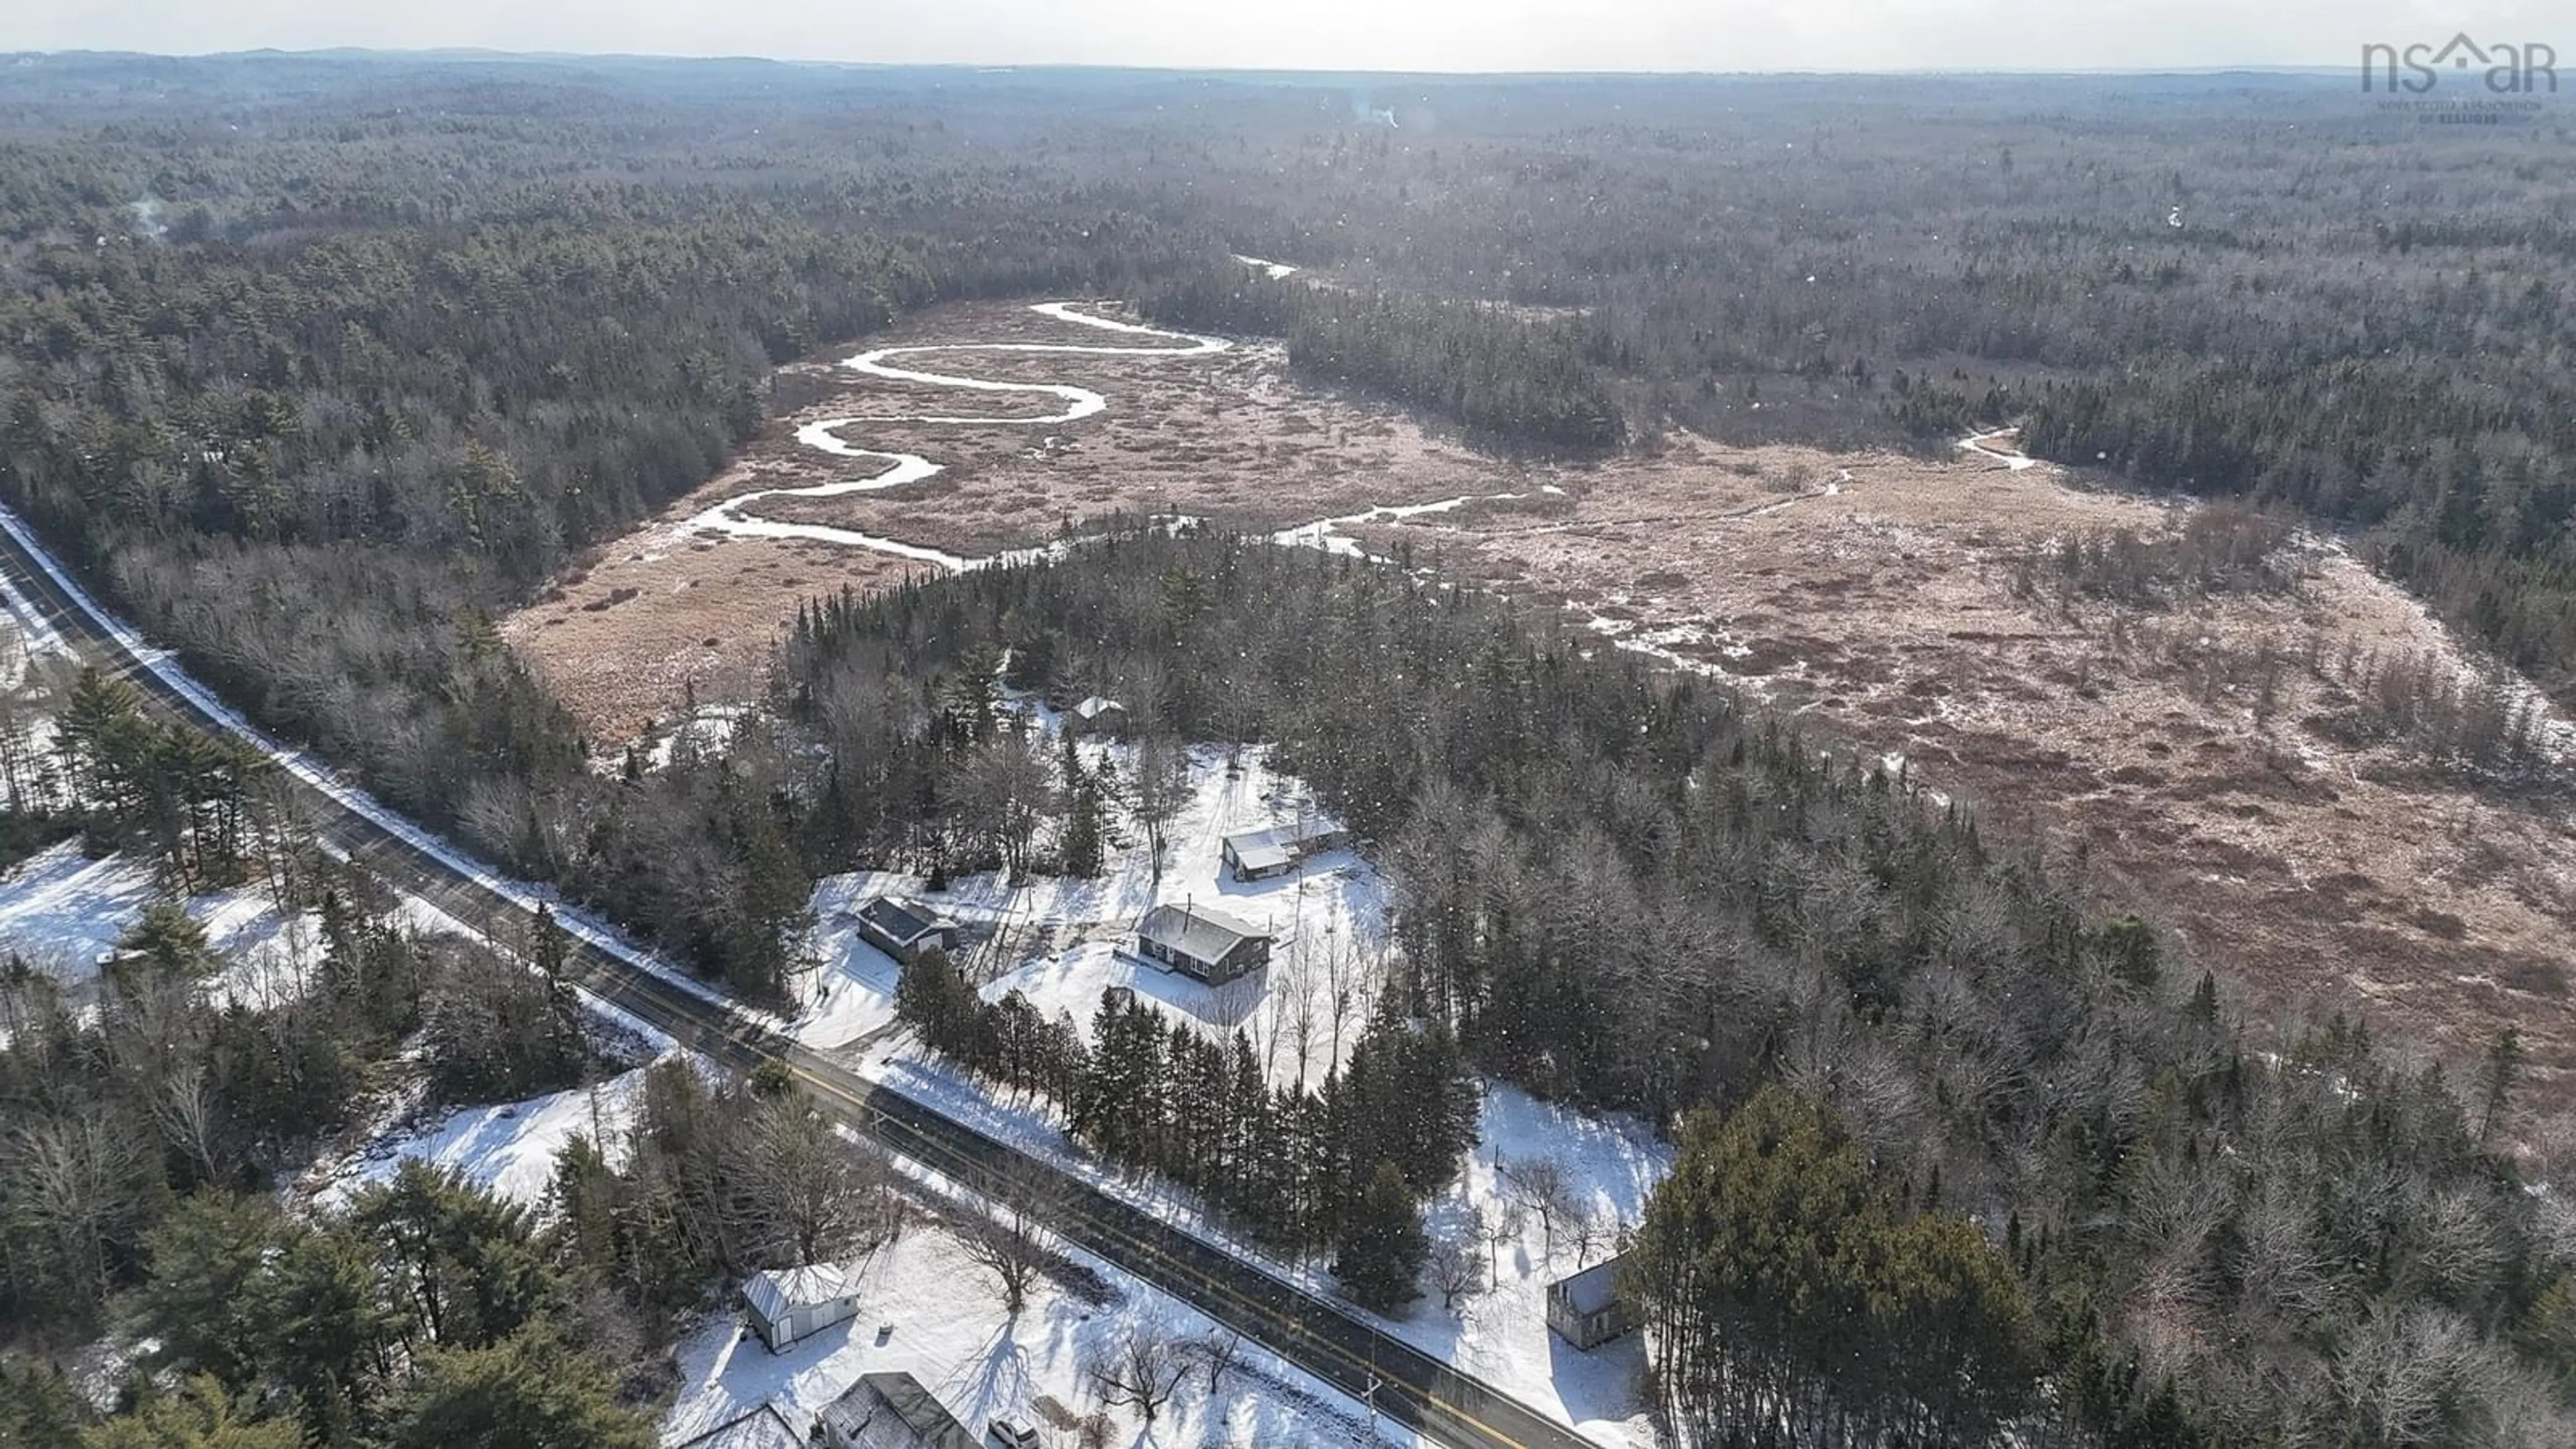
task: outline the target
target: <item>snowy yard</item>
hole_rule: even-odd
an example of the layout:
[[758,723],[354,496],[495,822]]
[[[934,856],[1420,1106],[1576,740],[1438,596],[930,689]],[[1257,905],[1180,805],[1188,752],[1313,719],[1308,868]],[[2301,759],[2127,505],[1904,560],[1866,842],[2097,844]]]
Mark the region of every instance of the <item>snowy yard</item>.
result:
[[[1044,1282],[1015,1319],[1006,1314],[988,1273],[968,1260],[947,1230],[916,1225],[890,1244],[852,1265],[862,1307],[859,1316],[771,1354],[732,1315],[714,1317],[682,1344],[680,1397],[662,1427],[665,1444],[683,1443],[768,1402],[801,1434],[816,1414],[867,1372],[908,1371],[979,1436],[995,1415],[1042,1425],[1041,1396],[1083,1416],[1100,1406],[1085,1389],[1087,1362],[1141,1326],[1182,1340],[1207,1333],[1213,1325],[1180,1303],[1088,1260],[1118,1291],[1118,1302],[1095,1308]],[[1115,1445],[1243,1445],[1265,1449],[1419,1441],[1382,1420],[1374,1437],[1364,1409],[1248,1343],[1213,1396],[1200,1368],[1151,1426],[1130,1409],[1112,1410]]]
[[368,1184],[390,1180],[404,1161],[415,1160],[460,1171],[467,1180],[533,1210],[540,1207],[553,1176],[557,1156],[576,1134],[598,1142],[613,1167],[623,1162],[630,1129],[637,1117],[645,1067],[603,1078],[594,1084],[515,1102],[442,1110],[413,1125],[391,1127],[348,1158],[318,1163],[303,1183],[317,1209],[338,1209]]
[[[811,903],[819,921],[811,945],[820,966],[796,1034],[810,1045],[832,1047],[860,1040],[890,1025],[897,964],[858,939],[854,912],[876,894],[900,894],[944,913],[968,928],[961,963],[989,1000],[1019,989],[1046,1015],[1065,1010],[1086,1027],[1107,986],[1128,986],[1172,1016],[1220,1037],[1247,1030],[1274,1080],[1318,1083],[1363,1027],[1386,966],[1388,889],[1376,870],[1351,850],[1320,851],[1287,876],[1241,883],[1227,874],[1219,852],[1225,835],[1310,819],[1321,813],[1301,781],[1271,771],[1264,748],[1246,748],[1231,775],[1222,746],[1192,749],[1190,799],[1171,826],[1160,884],[1141,838],[1110,850],[1098,880],[1037,876],[1015,889],[995,874],[960,877],[935,893],[920,876],[868,871],[820,881]],[[1267,970],[1215,989],[1140,960],[1124,951],[1138,917],[1158,904],[1209,906],[1274,934],[1272,960]],[[1129,769],[1133,753],[1125,746],[1087,741],[1086,759]]]
[[[152,867],[120,854],[89,860],[76,840],[54,845],[0,877],[0,950],[15,953],[64,984],[69,1000],[83,1002],[94,988],[100,963],[148,906],[163,898]],[[227,969],[214,989],[245,1005],[262,1006],[299,995],[320,954],[318,912],[281,916],[262,887],[253,885],[199,895],[183,903],[188,914],[205,928],[209,944],[227,957]]]
[[[1140,841],[1112,852],[1100,880],[1037,877],[1015,890],[993,875],[960,878],[934,894],[918,876],[869,872],[824,880],[815,892],[817,974],[795,1034],[811,1045],[836,1049],[865,1075],[1069,1167],[1090,1181],[1256,1257],[1187,1200],[1154,1182],[1131,1179],[1067,1142],[1053,1113],[968,1080],[893,1027],[898,964],[858,939],[854,911],[874,895],[893,892],[937,909],[967,927],[963,964],[988,1000],[1018,989],[1044,1013],[1067,1012],[1086,1029],[1105,987],[1126,986],[1167,1015],[1218,1036],[1247,1031],[1273,1082],[1319,1081],[1361,1030],[1386,962],[1389,895],[1384,877],[1352,851],[1325,852],[1286,877],[1244,884],[1226,877],[1218,851],[1225,834],[1293,821],[1315,808],[1300,782],[1270,771],[1264,750],[1244,750],[1239,774],[1228,776],[1222,748],[1194,749],[1192,801],[1175,823],[1160,885]],[[1481,1144],[1450,1192],[1426,1204],[1426,1226],[1490,1264],[1491,1282],[1450,1311],[1432,1290],[1389,1329],[1609,1445],[1652,1442],[1633,1385],[1643,1357],[1634,1336],[1578,1354],[1545,1329],[1545,1285],[1611,1256],[1618,1228],[1636,1223],[1649,1190],[1669,1168],[1670,1150],[1640,1123],[1595,1120],[1496,1085],[1482,1101]],[[1215,989],[1155,967],[1124,950],[1127,930],[1152,904],[1205,903],[1281,934],[1269,970]],[[1526,1207],[1529,1180],[1555,1177],[1564,1184],[1544,1218]],[[1330,1293],[1330,1275],[1321,1263],[1271,1265],[1286,1277]],[[1092,742],[1085,752],[1125,763],[1124,748]],[[1349,991],[1337,1040],[1331,1005]],[[843,1380],[876,1365],[853,1360]]]

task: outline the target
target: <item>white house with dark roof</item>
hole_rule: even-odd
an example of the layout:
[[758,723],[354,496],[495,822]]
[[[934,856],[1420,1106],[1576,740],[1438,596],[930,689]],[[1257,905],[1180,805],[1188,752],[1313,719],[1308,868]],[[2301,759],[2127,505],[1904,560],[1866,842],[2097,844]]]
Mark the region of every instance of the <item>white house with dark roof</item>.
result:
[[959,944],[959,923],[925,907],[893,894],[872,897],[854,913],[862,940],[900,961],[909,960],[915,952],[934,944],[944,951],[954,952]]
[[1267,931],[1217,910],[1193,904],[1165,905],[1150,908],[1136,926],[1136,952],[1151,962],[1214,986],[1226,984],[1266,965],[1273,940]]
[[747,1324],[773,1354],[817,1332],[853,1318],[858,1312],[857,1288],[844,1273],[831,1265],[809,1265],[790,1269],[764,1270],[746,1279],[740,1289]]

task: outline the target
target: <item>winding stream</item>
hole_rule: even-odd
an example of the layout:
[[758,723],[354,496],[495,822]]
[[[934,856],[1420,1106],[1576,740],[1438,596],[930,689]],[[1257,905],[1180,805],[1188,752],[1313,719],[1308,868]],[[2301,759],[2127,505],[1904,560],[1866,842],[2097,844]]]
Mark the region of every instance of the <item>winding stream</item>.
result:
[[1029,354],[1193,357],[1224,351],[1232,344],[1221,338],[1170,331],[1078,312],[1072,302],[1047,302],[1030,308],[1043,316],[1128,336],[1166,340],[1170,345],[1121,346],[1022,342],[979,342],[899,345],[877,348],[847,358],[840,365],[867,376],[982,393],[1035,394],[1058,399],[1061,409],[1044,415],[909,414],[854,415],[817,420],[798,428],[798,442],[836,457],[883,459],[884,470],[868,476],[807,486],[754,490],[724,500],[685,520],[682,531],[706,531],[747,538],[813,541],[872,550],[956,571],[985,566],[1017,555],[971,558],[850,529],[746,516],[743,510],[771,498],[829,498],[893,488],[936,476],[943,466],[916,454],[858,447],[840,437],[841,429],[862,423],[997,424],[1049,425],[1073,421],[1104,411],[1108,400],[1097,391],[1061,383],[1001,381],[892,365],[891,358],[967,352]]
[[[711,532],[744,538],[808,541],[862,548],[956,572],[1043,557],[1063,548],[1062,542],[974,558],[853,529],[748,516],[745,510],[773,497],[822,499],[885,490],[934,477],[943,466],[917,454],[861,447],[844,439],[841,430],[866,423],[1039,426],[1072,422],[1104,411],[1108,401],[1100,392],[1066,383],[1004,381],[895,365],[893,358],[958,353],[1188,357],[1206,356],[1231,348],[1228,340],[1115,320],[1078,311],[1074,302],[1034,303],[1030,310],[1052,319],[1164,344],[1102,345],[1000,341],[893,345],[864,351],[839,364],[865,376],[979,393],[1039,395],[1056,399],[1062,407],[1044,415],[934,414],[865,414],[819,419],[796,429],[799,444],[836,457],[882,460],[885,466],[875,474],[811,485],[753,490],[723,500],[682,521],[679,532]],[[1386,505],[1280,530],[1270,536],[1275,543],[1360,556],[1360,546],[1338,531],[1341,526],[1446,512],[1474,502],[1519,499],[1522,493],[1454,497],[1424,504]],[[1242,258],[1276,278],[1296,270],[1284,264]]]

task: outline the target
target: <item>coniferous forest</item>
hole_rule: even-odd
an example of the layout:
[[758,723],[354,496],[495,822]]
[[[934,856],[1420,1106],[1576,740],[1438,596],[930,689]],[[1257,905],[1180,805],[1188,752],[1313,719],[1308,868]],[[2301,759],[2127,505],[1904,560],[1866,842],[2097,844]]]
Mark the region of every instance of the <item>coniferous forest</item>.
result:
[[[1653,1390],[1696,1444],[2562,1445],[2576,1401],[2576,1218],[2508,1142],[2520,1061],[2513,1039],[2449,1072],[2353,1021],[2244,1021],[2219,962],[2184,961],[2143,899],[2107,913],[2013,840],[1727,696],[1394,566],[1141,525],[1048,561],[811,603],[783,637],[770,698],[717,749],[608,770],[493,625],[572,559],[709,479],[772,419],[771,371],[946,299],[1119,295],[1169,323],[1283,338],[1300,375],[1412,408],[1491,448],[1597,455],[1681,426],[1722,438],[1946,448],[1966,426],[2018,421],[2031,451],[2330,530],[2563,701],[2576,696],[2569,116],[2488,128],[2418,127],[2363,108],[2341,78],[1410,81],[1385,87],[1398,126],[1354,123],[1348,83],[1109,72],[989,76],[722,63],[50,56],[11,68],[0,126],[0,497],[104,595],[229,699],[415,816],[757,1001],[788,991],[814,878],[857,868],[1096,872],[1105,831],[1152,833],[1185,743],[1261,743],[1351,823],[1395,882],[1400,971],[1351,1056],[1304,1089],[1264,1086],[1241,1047],[1171,1032],[1130,1002],[1078,1021],[983,998],[935,953],[903,977],[904,1019],[972,1071],[1048,1102],[1105,1158],[1172,1177],[1280,1251],[1327,1256],[1356,1298],[1400,1303],[1423,1251],[1416,1211],[1473,1135],[1472,1072],[1666,1126],[1679,1150],[1621,1283],[1651,1327]],[[517,963],[407,935],[364,878],[255,840],[281,830],[255,760],[147,719],[128,690],[89,677],[59,725],[78,810],[7,818],[10,851],[76,833],[197,887],[251,882],[326,911],[329,990],[297,1003],[212,1002],[203,940],[162,912],[126,941],[97,1012],[71,1012],[23,965],[0,979],[0,1315],[39,1348],[125,1320],[156,1339],[160,1392],[92,1443],[444,1444],[496,1414],[576,1447],[648,1441],[609,1365],[722,1276],[833,1236],[890,1232],[881,1174],[775,1091],[656,1071],[631,1161],[568,1153],[544,1227],[436,1173],[408,1173],[328,1213],[280,1214],[275,1190],[381,1061],[417,1047],[448,1097],[535,1092],[597,1071],[540,927]],[[1135,770],[1099,778],[1020,729],[1002,687],[1065,698],[1113,689],[1138,711]],[[68,1443],[87,1414],[59,1380],[0,1363],[0,1442]],[[830,1184],[803,1216],[736,1211],[782,1174]],[[1332,271],[1331,287],[1263,277],[1237,251]]]

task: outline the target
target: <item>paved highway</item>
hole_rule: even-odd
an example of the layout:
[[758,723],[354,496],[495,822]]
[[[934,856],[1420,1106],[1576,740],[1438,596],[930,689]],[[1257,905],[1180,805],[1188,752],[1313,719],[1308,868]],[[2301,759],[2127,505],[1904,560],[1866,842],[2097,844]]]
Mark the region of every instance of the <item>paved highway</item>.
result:
[[[776,1061],[826,1110],[906,1157],[976,1191],[997,1192],[1033,1172],[1043,1182],[1062,1238],[1181,1300],[1430,1440],[1459,1449],[1581,1449],[1587,1442],[1565,1426],[1371,1325],[1329,1298],[1293,1285],[1057,1168],[875,1083],[723,1005],[625,959],[595,941],[576,939],[577,961],[587,988],[691,1047],[741,1071]],[[328,840],[397,886],[465,922],[490,924],[525,911],[522,897],[361,808],[344,796],[298,779],[304,807]],[[239,732],[241,725],[161,671],[93,601],[63,586],[15,516],[1,512],[0,571],[87,660],[132,682],[167,712],[205,728]]]

